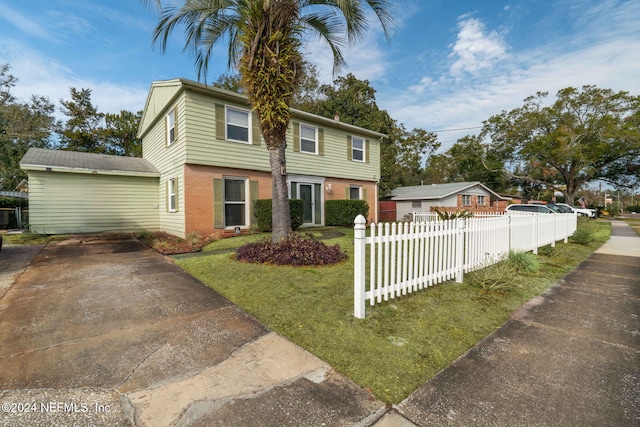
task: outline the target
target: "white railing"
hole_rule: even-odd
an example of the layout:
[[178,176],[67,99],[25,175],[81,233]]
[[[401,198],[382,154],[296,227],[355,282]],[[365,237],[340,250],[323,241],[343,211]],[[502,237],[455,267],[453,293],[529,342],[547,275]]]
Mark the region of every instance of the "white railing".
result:
[[557,240],[566,240],[575,232],[577,225],[577,214],[519,214],[515,215],[499,215],[440,221],[428,221],[405,223],[388,223],[370,224],[368,238],[365,218],[360,215],[355,219],[354,240],[354,317],[364,318],[366,301],[373,305],[453,279],[460,284],[463,280],[464,273],[486,267],[507,257],[510,250],[537,252],[538,248],[550,244],[554,247]]

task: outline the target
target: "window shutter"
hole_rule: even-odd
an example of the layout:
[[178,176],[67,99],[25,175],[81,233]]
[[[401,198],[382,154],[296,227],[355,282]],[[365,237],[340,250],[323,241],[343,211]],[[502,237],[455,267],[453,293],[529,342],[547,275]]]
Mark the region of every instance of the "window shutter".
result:
[[293,151],[295,152],[299,152],[300,150],[300,124],[296,122],[293,122]]
[[364,147],[365,153],[365,162],[368,163],[370,162],[370,157],[369,153],[370,149],[370,142],[367,138],[365,141]]
[[257,146],[261,145],[261,130],[259,118],[257,113],[254,109],[254,111],[252,111],[252,145],[256,145]]
[[258,181],[252,179],[249,184],[251,185],[249,189],[250,193],[250,219],[249,223],[252,225],[256,223],[255,212],[255,203],[258,199],[259,187]]
[[214,228],[224,228],[224,210],[223,187],[223,179],[213,179],[214,193]]
[[221,140],[225,140],[225,109],[224,105],[215,103],[215,112],[216,134],[216,139]]
[[347,158],[348,160],[352,160],[353,159],[352,144],[352,140],[350,135],[348,135],[346,136],[347,140]]
[[170,185],[169,180],[166,181],[165,190],[166,209],[167,212],[169,212],[170,202],[169,203],[170,196],[169,189]]
[[175,107],[173,108],[174,118],[174,138],[173,143],[176,143],[178,139],[178,120],[177,107]]
[[179,210],[179,182],[178,178],[175,178],[174,180],[175,204],[175,212],[178,212]]
[[320,156],[324,156],[324,129],[322,128],[318,128],[318,153]]
[[165,145],[167,148],[170,144],[169,137],[169,118],[168,114],[166,115],[165,116],[165,121],[164,119],[165,125]]
[[352,187],[348,186],[346,188],[346,192],[345,199],[349,200],[351,196],[350,192],[351,188]]
[[368,201],[367,200],[367,188],[363,187],[362,190],[362,200]]

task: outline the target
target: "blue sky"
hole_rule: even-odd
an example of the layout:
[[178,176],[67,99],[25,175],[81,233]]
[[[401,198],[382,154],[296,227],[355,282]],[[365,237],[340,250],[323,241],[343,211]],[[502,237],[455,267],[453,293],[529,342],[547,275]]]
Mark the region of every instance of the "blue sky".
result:
[[[379,26],[373,23],[362,43],[345,50],[347,65],[341,75],[351,71],[357,78],[369,80],[377,92],[377,104],[408,128],[418,127],[433,131],[467,128],[471,129],[438,133],[443,146],[448,147],[459,137],[476,132],[482,121],[501,111],[521,106],[524,98],[539,91],[554,93],[562,87],[590,84],[640,95],[640,0],[605,0],[396,0],[394,12],[397,22],[391,43],[387,43]],[[53,101],[69,98],[69,87],[92,88],[94,104],[103,112],[142,110],[151,81],[181,77],[196,80],[192,57],[182,51],[181,33],[175,33],[164,55],[152,49],[151,38],[157,17],[135,0],[85,0],[17,1],[0,0],[0,63],[9,63],[19,81],[12,93],[25,101],[31,94],[46,95]],[[314,39],[306,41],[305,50],[307,59],[318,67],[323,82],[332,82],[332,58],[326,46]],[[209,83],[226,71],[226,49],[221,45],[213,54],[208,78]]]

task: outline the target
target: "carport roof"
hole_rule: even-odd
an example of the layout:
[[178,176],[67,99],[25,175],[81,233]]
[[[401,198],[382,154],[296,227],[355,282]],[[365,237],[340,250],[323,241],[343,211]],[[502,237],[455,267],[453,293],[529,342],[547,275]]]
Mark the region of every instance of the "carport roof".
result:
[[480,182],[476,181],[472,182],[465,182],[438,184],[403,187],[398,187],[391,192],[391,200],[405,200],[434,199],[438,200],[466,190],[476,186],[480,186],[497,199],[501,200],[506,198],[499,195]]
[[19,163],[23,170],[35,170],[61,172],[92,173],[98,174],[129,175],[159,177],[160,173],[148,160],[141,158],[79,152],[34,148],[30,148]]

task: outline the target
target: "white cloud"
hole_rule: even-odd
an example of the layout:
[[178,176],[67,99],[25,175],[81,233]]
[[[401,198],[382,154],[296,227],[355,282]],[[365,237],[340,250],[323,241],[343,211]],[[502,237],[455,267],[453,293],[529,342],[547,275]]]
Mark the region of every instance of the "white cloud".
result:
[[451,68],[451,73],[457,75],[465,71],[471,73],[490,67],[496,62],[506,57],[506,44],[503,39],[497,32],[493,31],[487,34],[483,23],[477,19],[463,17],[458,24],[459,30],[456,42],[453,46],[453,51],[450,56],[456,59]]
[[[640,40],[637,23],[640,12],[640,4],[631,2],[619,3],[612,1],[608,10],[608,15],[600,8],[598,15],[587,9],[584,13],[598,19],[589,25],[579,26],[584,29],[561,37],[556,37],[549,43],[511,54],[502,58],[500,65],[461,79],[448,78],[444,75],[429,81],[429,85],[420,84],[407,87],[404,91],[382,94],[378,104],[388,110],[393,117],[410,128],[419,127],[428,130],[457,129],[481,126],[483,121],[495,114],[522,106],[525,98],[539,91],[548,91],[550,100],[554,99],[557,91],[568,86],[579,87],[592,84],[617,91],[624,90],[637,94],[640,87],[640,55],[634,54],[640,51]],[[469,134],[477,134],[478,128],[439,134],[439,139],[444,142],[443,149],[449,148],[456,139]]]
[[47,30],[47,26],[42,25],[42,23],[30,16],[26,16],[11,8],[0,3],[0,17],[22,31],[32,36],[51,40],[52,36],[50,32]]
[[[60,64],[52,58],[42,55],[30,49],[16,40],[8,39],[1,39],[0,44],[0,64],[9,63],[11,67],[10,73],[17,77],[18,81],[12,92],[19,100],[26,101],[33,95],[45,96],[59,108],[59,99],[70,99],[69,87],[92,89],[92,103],[98,107],[100,112],[115,113],[123,109],[136,112],[144,107],[149,86],[121,85],[112,82],[97,80],[90,80],[78,77],[72,70]],[[58,110],[55,115],[62,119]]]
[[408,89],[417,93],[422,93],[427,88],[433,85],[434,83],[433,79],[427,76],[423,76],[425,77],[422,77],[418,85],[410,86]]

